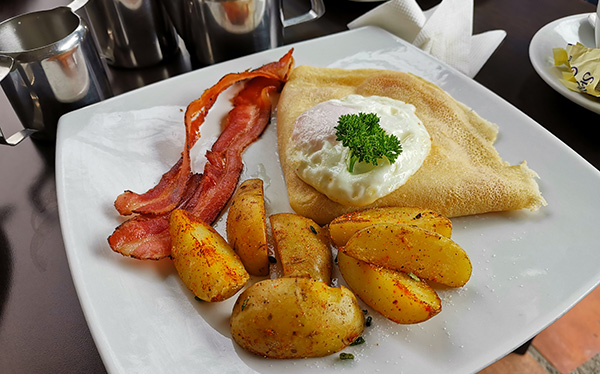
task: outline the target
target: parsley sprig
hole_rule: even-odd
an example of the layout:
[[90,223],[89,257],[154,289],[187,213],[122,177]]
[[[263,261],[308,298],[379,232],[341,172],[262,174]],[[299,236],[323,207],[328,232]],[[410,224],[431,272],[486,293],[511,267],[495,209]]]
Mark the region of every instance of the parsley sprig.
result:
[[350,151],[350,159],[348,169],[352,174],[356,162],[364,162],[377,166],[379,160],[385,157],[393,164],[402,150],[399,139],[393,134],[387,135],[379,124],[380,118],[374,113],[360,113],[354,114],[341,115],[338,120],[338,124],[335,128],[337,137],[336,140],[341,141],[343,146],[348,147]]

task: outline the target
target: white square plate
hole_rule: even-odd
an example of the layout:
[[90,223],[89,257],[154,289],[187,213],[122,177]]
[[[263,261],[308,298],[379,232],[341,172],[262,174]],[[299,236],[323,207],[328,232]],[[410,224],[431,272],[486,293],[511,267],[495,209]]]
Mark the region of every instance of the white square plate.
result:
[[[375,323],[365,331],[365,344],[343,350],[356,356],[355,361],[341,361],[337,355],[316,359],[290,360],[267,360],[244,352],[230,338],[228,320],[235,298],[217,304],[199,303],[180,281],[170,261],[139,261],[111,252],[106,239],[121,221],[112,204],[116,196],[126,189],[142,192],[155,184],[161,175],[179,158],[183,143],[183,108],[226,73],[257,67],[281,57],[290,47],[284,47],[219,64],[169,79],[65,115],[60,121],[57,148],[57,189],[61,224],[71,271],[87,321],[109,373],[189,373],[204,372],[235,373],[301,373],[305,372],[384,373],[474,373],[518,347],[562,315],[600,282],[600,275],[596,212],[600,211],[600,172],[534,121],[479,84],[401,40],[371,26],[293,45],[296,64],[350,68],[371,67],[413,72],[437,84],[485,118],[499,125],[498,151],[511,165],[525,160],[540,176],[540,187],[549,205],[534,213],[527,211],[479,215],[454,219],[453,239],[468,252],[474,267],[471,281],[462,289],[440,291],[443,312],[424,323],[410,326],[396,325],[370,311]],[[275,123],[271,123],[264,135],[243,154],[246,166],[242,178],[262,177],[270,214],[290,210],[276,151]],[[206,148],[218,135],[220,120],[230,106],[226,95],[219,100],[201,129]],[[201,168],[203,150],[197,150],[195,168]],[[223,219],[215,225],[224,234]]]

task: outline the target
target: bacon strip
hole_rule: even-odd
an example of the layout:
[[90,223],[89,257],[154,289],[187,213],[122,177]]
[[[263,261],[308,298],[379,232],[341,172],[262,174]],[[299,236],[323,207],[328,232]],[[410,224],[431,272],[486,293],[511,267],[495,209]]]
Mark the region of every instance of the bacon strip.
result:
[[[158,259],[170,256],[170,249],[171,241],[168,228],[168,214],[164,215],[139,215],[129,219],[119,226],[108,239],[110,247],[115,251],[127,256],[142,259]],[[181,201],[185,204],[194,194],[199,187],[202,179],[202,174],[192,174],[186,186],[185,192]]]
[[[234,107],[228,115],[226,127],[206,156],[208,161],[196,189],[189,199],[179,203],[178,207],[187,210],[206,222],[211,223],[215,220],[233,193],[238,182],[243,166],[241,155],[247,146],[256,141],[269,122],[271,110],[271,95],[281,89],[283,83],[278,79],[253,78],[234,100]],[[147,215],[136,216],[120,225],[108,239],[112,249],[117,252],[140,259],[160,259],[170,255],[170,238],[168,228],[168,214],[151,216]]]
[[198,139],[200,135],[198,131],[218,95],[227,88],[240,81],[258,77],[272,78],[284,82],[286,81],[292,69],[294,61],[292,55],[293,49],[289,49],[291,50],[279,60],[265,65],[253,71],[248,71],[240,73],[231,73],[226,75],[214,86],[205,91],[202,97],[190,103],[187,108],[185,115],[186,133],[186,145],[190,150]]
[[[113,205],[121,215],[129,215],[134,213],[151,214],[161,214],[170,211],[179,201],[182,194],[181,189],[184,188],[191,173],[189,162],[189,158],[186,159],[182,156],[172,168],[162,176],[158,184],[153,188],[142,194],[138,194],[128,190],[118,196]],[[185,167],[182,167],[184,161],[186,161]]]
[[180,160],[166,173],[162,177],[157,185],[144,193],[140,194],[128,190],[118,196],[114,204],[118,212],[122,215],[129,215],[134,213],[159,215],[169,213],[179,204],[186,185],[191,175],[190,151],[200,137],[199,128],[204,122],[206,116],[216,101],[218,95],[231,86],[241,81],[258,77],[272,78],[281,81],[286,81],[293,65],[292,50],[291,50],[278,61],[267,64],[255,70],[228,74],[221,78],[217,84],[204,91],[201,97],[188,105],[185,115],[186,135],[185,147]]
[[228,125],[206,156],[208,161],[205,166],[203,178],[198,192],[182,208],[190,212],[205,222],[212,224],[231,197],[237,185],[243,167],[242,152],[260,136],[269,122],[271,111],[271,95],[280,90],[281,85],[278,81],[255,78],[248,85],[235,99],[234,108],[228,115]]

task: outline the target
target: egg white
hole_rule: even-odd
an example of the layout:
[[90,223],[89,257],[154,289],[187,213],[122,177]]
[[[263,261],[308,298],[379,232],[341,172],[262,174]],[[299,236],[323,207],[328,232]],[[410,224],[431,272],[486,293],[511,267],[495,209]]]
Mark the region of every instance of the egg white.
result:
[[[353,206],[362,206],[370,204],[400,187],[419,169],[431,150],[431,138],[422,122],[416,115],[414,106],[388,97],[372,96],[350,95],[341,99],[331,100],[319,104],[300,115],[296,120],[291,138],[291,146],[288,151],[288,158],[295,167],[297,175],[305,182],[338,203]],[[368,113],[376,113],[380,119],[380,126],[389,134],[393,134],[400,140],[402,151],[394,163],[390,163],[386,158],[381,159],[377,166],[357,162],[352,173],[348,172],[349,158],[349,149],[336,140],[336,127],[340,116],[346,114],[358,114],[359,112]]]

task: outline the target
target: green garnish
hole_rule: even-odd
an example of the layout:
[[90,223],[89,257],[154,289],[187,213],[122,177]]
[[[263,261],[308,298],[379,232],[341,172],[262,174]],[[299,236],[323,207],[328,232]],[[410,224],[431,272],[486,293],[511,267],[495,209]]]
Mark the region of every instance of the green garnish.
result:
[[352,173],[356,162],[364,162],[377,166],[379,160],[385,157],[390,163],[394,163],[402,149],[399,139],[394,134],[390,135],[386,134],[379,124],[380,118],[374,113],[362,113],[354,114],[341,115],[338,120],[338,126],[335,127],[336,131],[336,140],[341,141],[343,146],[348,147],[350,151],[350,158],[348,170]]
[[407,273],[407,275],[411,278],[416,281],[420,281],[420,278],[418,276],[411,272]]
[[339,354],[339,358],[342,360],[352,360],[354,359],[354,355],[350,353],[345,353],[343,352]]
[[245,299],[242,303],[241,307],[241,311],[242,311],[246,308],[249,301],[249,297]]
[[365,343],[365,341],[363,337],[361,336],[359,337],[349,345],[352,346],[359,345]]

